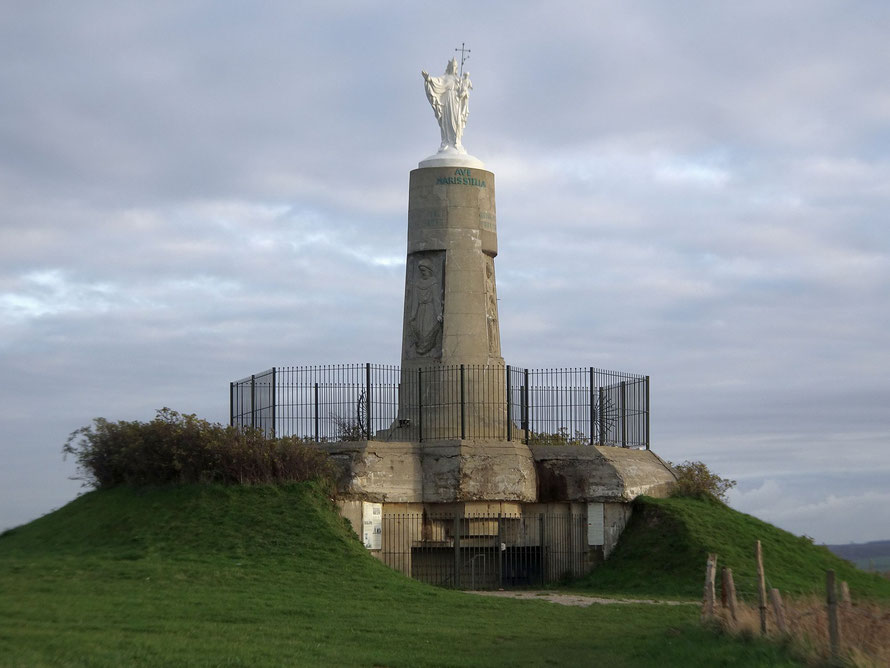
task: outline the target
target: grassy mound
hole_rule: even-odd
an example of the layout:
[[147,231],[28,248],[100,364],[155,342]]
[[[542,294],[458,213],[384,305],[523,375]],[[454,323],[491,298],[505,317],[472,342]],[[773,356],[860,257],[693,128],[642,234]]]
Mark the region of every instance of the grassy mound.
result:
[[631,593],[667,597],[701,598],[706,560],[709,552],[718,553],[718,567],[731,567],[739,596],[750,598],[756,594],[756,564],[754,558],[754,544],[761,540],[768,588],[775,587],[786,593],[816,593],[824,591],[825,571],[834,568],[839,579],[848,581],[853,596],[883,599],[890,599],[890,581],[862,571],[806,538],[798,537],[749,515],[743,514],[715,501],[686,498],[657,499],[642,497],[635,501],[634,514],[615,551],[605,564],[577,583],[577,587],[604,592]]
[[361,564],[367,564],[365,552],[351,536],[347,523],[336,514],[316,483],[295,483],[281,486],[177,485],[144,488],[120,487],[86,493],[59,510],[23,526],[6,532],[0,540],[0,554],[26,556],[46,555],[135,560],[181,559],[220,562],[244,559],[292,558],[324,563],[333,550],[339,555],[332,565],[343,568],[350,557]]
[[796,665],[786,650],[757,640],[737,641],[700,626],[696,606],[595,606],[575,609],[542,602],[486,598],[428,587],[392,571],[368,554],[315,483],[276,486],[229,486],[189,485],[149,488],[120,487],[88,493],[56,512],[0,536],[0,666],[234,665],[443,666],[609,665],[613,666]]

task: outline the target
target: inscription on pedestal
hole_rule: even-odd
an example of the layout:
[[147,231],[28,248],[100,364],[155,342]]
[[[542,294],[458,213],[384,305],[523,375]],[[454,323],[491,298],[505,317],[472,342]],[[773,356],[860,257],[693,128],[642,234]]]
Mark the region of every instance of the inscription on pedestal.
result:
[[473,170],[464,168],[459,168],[454,171],[454,176],[441,177],[437,177],[436,181],[436,185],[461,185],[472,186],[482,188],[487,188],[486,181],[473,175]]

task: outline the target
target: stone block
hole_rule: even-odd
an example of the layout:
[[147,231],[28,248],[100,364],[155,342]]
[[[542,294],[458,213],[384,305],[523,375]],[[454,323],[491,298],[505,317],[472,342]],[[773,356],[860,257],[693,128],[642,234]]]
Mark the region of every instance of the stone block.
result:
[[417,503],[450,503],[472,501],[499,502],[534,502],[536,493],[536,479],[534,463],[529,448],[520,442],[459,440],[455,439],[420,443],[363,441],[317,444],[318,448],[329,453],[342,469],[338,487],[345,498],[381,502]]
[[670,467],[652,451],[603,446],[532,446],[531,450],[535,460],[538,482],[538,498],[542,501],[577,501],[630,502],[638,495],[667,496],[676,481],[676,476]]

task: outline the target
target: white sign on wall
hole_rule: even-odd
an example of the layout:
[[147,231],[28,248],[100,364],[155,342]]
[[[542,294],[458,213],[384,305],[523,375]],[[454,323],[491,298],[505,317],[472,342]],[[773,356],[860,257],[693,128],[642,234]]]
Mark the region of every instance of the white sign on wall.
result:
[[589,502],[587,509],[588,537],[588,546],[604,546],[604,504],[600,502]]
[[364,546],[370,550],[378,550],[382,549],[382,503],[363,502],[362,507],[363,522],[362,537]]

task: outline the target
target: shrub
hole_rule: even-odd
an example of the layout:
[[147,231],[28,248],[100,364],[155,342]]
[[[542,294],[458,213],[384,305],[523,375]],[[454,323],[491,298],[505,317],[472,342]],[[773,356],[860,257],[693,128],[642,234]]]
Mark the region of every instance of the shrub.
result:
[[737,481],[723,478],[710,471],[706,465],[699,461],[692,462],[686,461],[681,464],[671,464],[677,475],[677,483],[672,492],[672,496],[714,499],[725,503],[727,491],[736,486]]
[[590,442],[583,433],[577,430],[571,435],[566,427],[561,427],[555,432],[532,432],[529,436],[529,445],[536,445],[567,446],[576,446],[585,445]]
[[261,430],[225,426],[163,408],[151,422],[127,421],[111,422],[103,418],[96,418],[91,425],[76,430],[69,437],[63,449],[65,456],[71,455],[75,458],[82,481],[98,489],[119,485],[154,485],[172,483],[211,482],[230,484],[254,484],[319,480],[331,486],[336,473],[334,464],[325,453],[308,446],[296,437],[266,438]]

